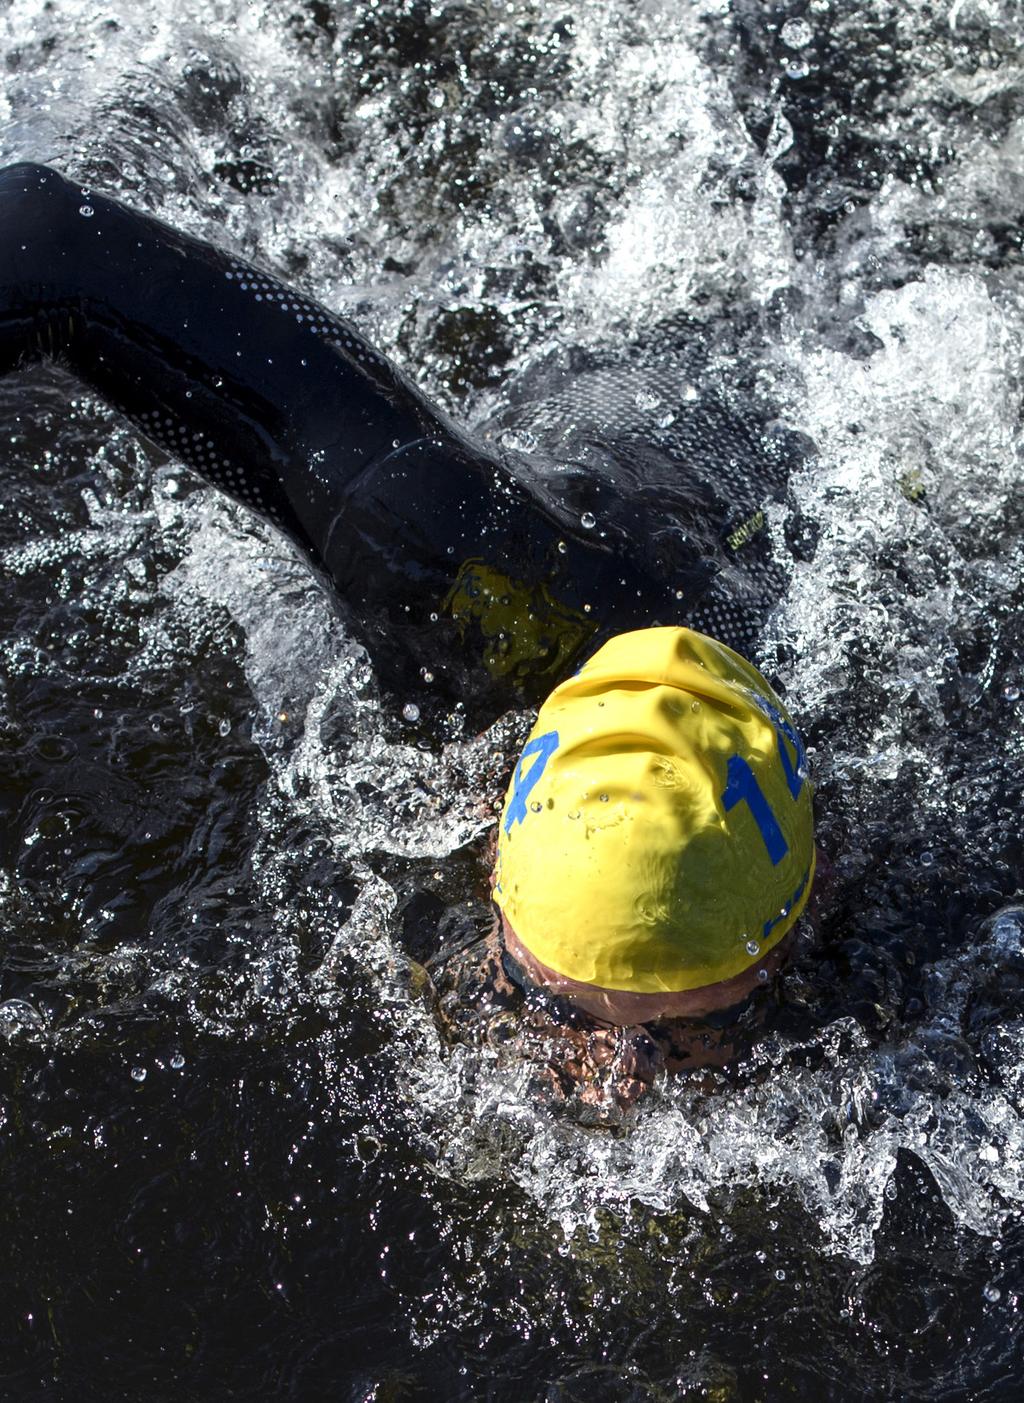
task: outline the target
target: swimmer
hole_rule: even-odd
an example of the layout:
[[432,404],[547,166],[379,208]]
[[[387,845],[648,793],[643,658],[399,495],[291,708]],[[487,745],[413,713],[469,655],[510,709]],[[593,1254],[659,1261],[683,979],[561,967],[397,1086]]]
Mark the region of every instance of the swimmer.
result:
[[735,1027],[755,991],[767,985],[786,955],[791,935],[808,902],[815,871],[811,790],[803,745],[783,704],[756,668],[720,643],[686,628],[661,627],[629,632],[611,640],[546,700],[517,763],[500,818],[492,886],[502,937],[484,952],[491,986],[507,998],[512,984],[525,992],[540,1035],[567,1042],[569,1053],[547,1061],[567,1095],[577,1090],[584,1104],[629,1105],[660,1070],[707,1065],[724,1059],[723,1032]]
[[[770,977],[809,892],[813,875],[810,790],[793,722],[759,673],[726,645],[748,641],[780,578],[743,476],[778,496],[779,465],[715,407],[692,407],[679,432],[693,454],[674,471],[694,489],[663,507],[579,467],[525,461],[464,433],[347,323],[267,273],[37,164],[0,170],[0,372],[46,357],[64,366],[128,417],[149,438],[290,536],[330,584],[388,684],[407,690],[430,672],[433,686],[470,704],[475,718],[549,695],[515,772],[499,828],[493,891],[505,946],[500,979],[549,994],[596,1028],[713,1023]],[[629,482],[636,444],[621,449],[621,477]],[[713,626],[720,644],[682,625]]]

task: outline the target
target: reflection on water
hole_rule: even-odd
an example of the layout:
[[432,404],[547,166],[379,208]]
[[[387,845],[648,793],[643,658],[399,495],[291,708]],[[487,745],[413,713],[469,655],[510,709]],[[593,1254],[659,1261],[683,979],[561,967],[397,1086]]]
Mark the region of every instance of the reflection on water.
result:
[[[817,943],[807,940],[738,1065],[661,1085],[625,1127],[599,1131],[543,1105],[514,1040],[450,1036],[422,965],[480,928],[493,812],[529,717],[510,715],[480,735],[429,692],[382,704],[369,662],[291,549],[153,449],[54,370],[24,371],[0,387],[5,437],[0,515],[0,922],[0,1136],[10,1263],[0,1322],[0,1374],[11,1397],[551,1398],[1012,1397],[1020,1352],[1024,919],[1019,896],[1022,732],[1020,447],[1022,60],[1014,7],[989,0],[773,10],[746,0],[665,8],[605,0],[572,13],[544,3],[244,6],[213,0],[136,9],[12,0],[1,16],[3,159],[44,159],[266,263],[351,316],[457,414],[526,452],[546,433],[587,434],[581,364],[629,367],[630,414],[656,438],[699,396],[742,402],[807,444],[766,526],[793,567],[756,649],[809,737],[823,845],[835,869]],[[540,412],[556,383],[573,413]]]

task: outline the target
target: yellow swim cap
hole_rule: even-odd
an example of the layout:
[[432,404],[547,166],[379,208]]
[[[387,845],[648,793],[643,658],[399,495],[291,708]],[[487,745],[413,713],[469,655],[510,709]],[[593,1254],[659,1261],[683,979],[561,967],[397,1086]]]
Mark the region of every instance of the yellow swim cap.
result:
[[783,938],[806,905],[814,870],[812,803],[802,744],[783,705],[756,669],[726,646],[686,628],[660,627],[615,636],[573,677],[556,688],[544,704],[514,772],[500,822],[494,898],[522,946],[550,971],[599,989],[648,993],[682,992],[725,981],[747,970]]

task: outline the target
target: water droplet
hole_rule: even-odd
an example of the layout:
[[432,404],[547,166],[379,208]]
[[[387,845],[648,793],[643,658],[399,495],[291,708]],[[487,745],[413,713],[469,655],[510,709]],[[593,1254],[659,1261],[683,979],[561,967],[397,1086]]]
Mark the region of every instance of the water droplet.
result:
[[222,737],[226,737],[230,732],[231,728],[231,724],[229,720],[225,718],[220,721],[218,727],[218,732]]
[[695,713],[699,712],[701,709],[701,702],[696,699],[691,702],[691,711]]
[[580,810],[572,810],[567,813],[567,817],[571,820],[578,820],[580,817]]
[[986,1284],[983,1290],[983,1294],[987,1302],[994,1304],[1001,1299],[1001,1289],[991,1282]]
[[675,414],[670,411],[666,411],[658,416],[655,421],[658,428],[665,429],[671,426],[675,421]]
[[593,529],[596,525],[596,518],[594,514],[590,512],[584,512],[581,516],[580,520],[581,526],[585,529]]
[[513,452],[530,453],[536,446],[536,437],[527,430],[510,429],[505,431],[501,436],[501,443],[503,447]]
[[429,99],[431,106],[438,110],[444,108],[446,101],[445,92],[439,88],[433,90],[430,94]]
[[538,801],[533,801],[530,805],[531,812],[537,813],[541,812],[543,805]]
[[599,801],[606,804],[609,800],[609,795],[606,793],[601,793],[599,796]]
[[634,402],[638,408],[644,411],[649,411],[658,408],[662,402],[659,396],[649,391],[641,390],[636,394]]
[[434,679],[434,675],[430,670],[423,668],[421,673],[424,683],[429,684],[433,683]]
[[33,1005],[22,999],[12,998],[0,1003],[0,1025],[35,1027],[45,1026],[45,1021],[42,1015]]
[[786,1273],[782,1268],[778,1268],[775,1272],[775,1278],[780,1282],[786,1280]]
[[929,868],[935,864],[935,855],[929,850],[925,850],[920,855],[919,861],[922,867]]
[[757,975],[758,980],[762,983],[767,983],[769,979],[768,969],[762,968],[758,970]]
[[692,402],[698,399],[699,395],[698,389],[693,385],[689,383],[683,386],[682,395],[682,399],[686,402]]
[[645,923],[653,925],[657,923],[659,916],[659,907],[656,897],[649,893],[643,893],[634,900],[634,908],[639,919]]
[[807,77],[810,71],[809,65],[802,60],[794,60],[787,64],[785,71],[786,76],[792,80],[797,81]]
[[676,589],[675,594],[675,598],[680,601],[684,599],[684,591]]
[[1017,685],[1011,683],[1004,686],[1002,694],[1005,699],[1010,702],[1015,702],[1019,699],[1021,694],[1020,689]]
[[814,33],[807,21],[801,18],[793,18],[786,21],[782,27],[780,34],[783,44],[792,49],[800,49],[806,46],[814,38]]
[[753,958],[760,954],[760,946],[756,940],[751,939],[746,942],[745,947],[746,953]]
[[94,210],[89,204],[85,204],[79,207],[79,214],[85,218],[91,218],[94,214]]
[[890,1202],[896,1199],[898,1192],[896,1184],[893,1179],[889,1179],[885,1186],[884,1193],[885,1198]]
[[402,716],[407,722],[414,723],[420,719],[420,709],[415,703],[409,702],[404,705],[402,709]]
[[170,1059],[170,1067],[174,1070],[181,1070],[185,1064],[185,1058],[180,1052],[176,1052]]
[[567,544],[564,540],[560,540],[557,545],[559,553],[565,554],[568,548]]
[[139,1083],[143,1082],[147,1076],[147,1071],[145,1067],[137,1065],[131,1068],[130,1074],[133,1080]]

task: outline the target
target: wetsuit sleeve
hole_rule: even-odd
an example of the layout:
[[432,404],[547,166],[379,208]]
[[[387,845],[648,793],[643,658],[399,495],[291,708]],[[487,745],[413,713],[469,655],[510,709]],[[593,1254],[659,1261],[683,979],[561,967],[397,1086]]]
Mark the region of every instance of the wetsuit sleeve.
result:
[[131,419],[143,432],[221,489],[267,517],[296,541],[348,601],[379,668],[391,679],[426,668],[457,692],[487,690],[490,677],[507,700],[542,694],[609,631],[672,621],[672,593],[634,568],[623,545],[595,539],[541,493],[528,489],[506,462],[459,431],[347,323],[261,270],[101,195],[84,192],[47,167],[25,164],[0,171],[0,370],[43,356],[56,359]]

